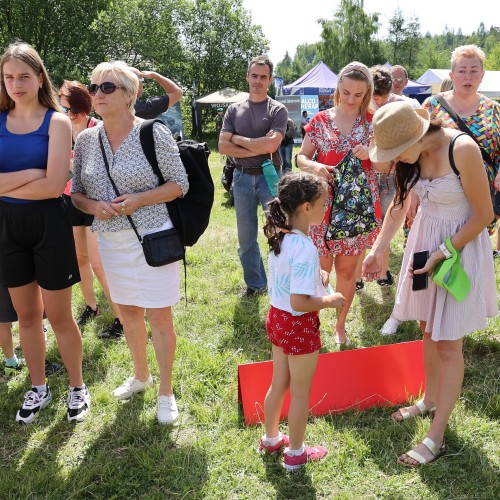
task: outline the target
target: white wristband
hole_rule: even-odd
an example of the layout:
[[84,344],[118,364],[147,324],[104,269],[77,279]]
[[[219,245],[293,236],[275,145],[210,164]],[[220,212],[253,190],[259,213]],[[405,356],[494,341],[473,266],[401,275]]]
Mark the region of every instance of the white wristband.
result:
[[448,249],[445,243],[443,243],[439,246],[439,250],[441,250],[444,255],[446,260],[452,258],[452,254]]

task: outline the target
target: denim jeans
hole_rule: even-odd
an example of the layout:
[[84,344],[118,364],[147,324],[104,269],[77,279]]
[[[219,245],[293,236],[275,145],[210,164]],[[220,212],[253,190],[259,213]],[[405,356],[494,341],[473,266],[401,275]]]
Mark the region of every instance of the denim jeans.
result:
[[239,247],[238,252],[243,270],[246,286],[255,290],[261,290],[267,287],[267,280],[263,262],[257,240],[259,227],[258,212],[258,204],[267,212],[267,203],[273,198],[267,184],[263,174],[251,175],[235,170],[233,180],[234,203],[236,215]]
[[284,174],[291,171],[292,169],[292,158],[293,148],[294,144],[292,143],[288,145],[281,145],[280,148],[280,155],[282,159],[283,165],[282,169]]

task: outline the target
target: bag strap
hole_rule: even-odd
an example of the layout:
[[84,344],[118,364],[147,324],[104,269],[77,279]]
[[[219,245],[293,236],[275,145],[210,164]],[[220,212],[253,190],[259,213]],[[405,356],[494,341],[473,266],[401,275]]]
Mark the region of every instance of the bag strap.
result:
[[[120,194],[110,174],[109,165],[106,154],[102,138],[101,131],[99,131],[99,141],[102,154],[105,165],[106,171],[109,179],[117,197],[119,198]],[[139,241],[142,245],[143,241],[141,236],[140,236],[134,223],[131,216],[127,215],[127,218],[133,229]]]
[[453,151],[455,142],[457,138],[463,135],[467,135],[467,134],[463,132],[459,134],[458,134],[452,138],[450,142],[448,155],[449,157],[449,162],[452,169],[458,178],[460,178],[460,173],[456,167],[453,155]]
[[155,121],[165,126],[162,120],[156,119],[149,120],[146,120],[141,123],[140,130],[140,140],[143,151],[155,174],[159,180],[159,185],[165,184],[164,178],[159,168],[155,149],[155,145],[153,132],[153,128]]
[[[140,130],[140,138],[141,146],[146,157],[159,181],[159,185],[163,185],[165,182],[164,178],[159,168],[155,149],[155,145],[153,131],[153,127],[155,122],[161,123],[164,127],[165,126],[164,122],[158,119],[153,119],[149,120],[146,120],[141,123]],[[187,267],[185,254],[183,258],[184,273],[185,277],[184,281],[185,289],[185,294],[186,306],[187,304]]]
[[458,126],[461,131],[469,135],[475,142],[479,146],[483,160],[491,166],[493,167],[493,161],[488,153],[487,153],[479,142],[477,138],[464,122],[447,102],[441,94],[437,94],[434,98],[439,102],[444,109],[455,122]]

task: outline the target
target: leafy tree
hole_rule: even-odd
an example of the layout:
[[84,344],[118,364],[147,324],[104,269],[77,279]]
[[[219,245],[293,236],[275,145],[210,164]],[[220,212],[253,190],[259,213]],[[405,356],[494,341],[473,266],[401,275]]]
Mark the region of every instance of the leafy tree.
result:
[[91,25],[99,11],[107,8],[110,0],[67,0],[63,2],[56,0],[9,0],[0,2],[0,45],[5,47],[14,40],[18,39],[31,44],[37,49],[56,84],[60,84],[64,78],[76,78],[81,79],[85,73],[86,65],[93,46],[90,32],[86,27]]
[[398,7],[394,13],[393,17],[389,21],[389,27],[387,41],[391,49],[390,59],[393,64],[404,64],[404,58],[406,41],[408,36],[408,32],[402,10]]
[[260,26],[253,25],[250,14],[242,5],[242,0],[196,0],[187,4],[180,14],[180,21],[181,35],[185,49],[184,56],[184,64],[190,79],[196,81],[198,95],[202,95],[224,87],[232,87],[243,90],[247,88],[245,77],[249,60],[253,57],[267,52],[269,48],[268,42],[264,35]]
[[323,19],[319,21],[322,26],[322,41],[319,45],[319,56],[333,70],[337,72],[348,63],[355,60],[365,63],[369,66],[383,62],[382,47],[381,42],[375,38],[378,28],[379,14],[367,14],[364,10],[364,0],[341,0],[340,4],[334,15],[334,20]]
[[285,84],[289,84],[296,80],[312,68],[319,62],[318,53],[318,44],[300,44],[297,48],[293,61],[287,52],[283,60],[276,65],[275,73],[284,78]]
[[497,44],[486,57],[485,64],[484,66],[486,70],[499,71],[500,71],[500,44]]

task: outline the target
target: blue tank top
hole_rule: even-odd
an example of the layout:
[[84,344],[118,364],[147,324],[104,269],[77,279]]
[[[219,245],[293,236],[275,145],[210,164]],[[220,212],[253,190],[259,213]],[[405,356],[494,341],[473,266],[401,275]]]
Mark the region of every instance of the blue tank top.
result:
[[[48,153],[48,132],[52,115],[55,111],[52,109],[48,109],[41,125],[38,130],[25,134],[13,134],[7,130],[6,123],[8,111],[0,112],[0,173],[15,172],[32,168],[47,169]],[[11,203],[28,203],[34,200],[26,200],[7,197],[0,197],[0,200]]]

